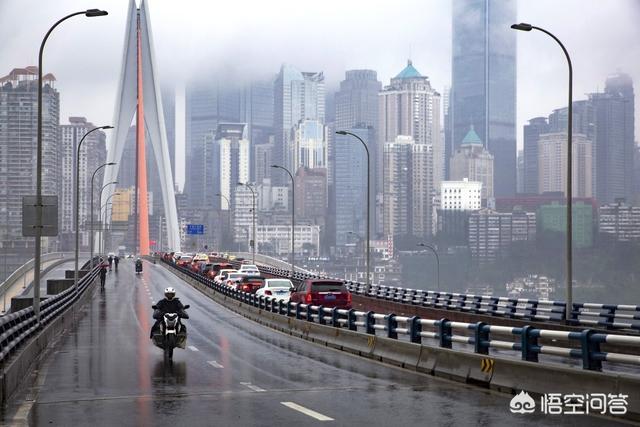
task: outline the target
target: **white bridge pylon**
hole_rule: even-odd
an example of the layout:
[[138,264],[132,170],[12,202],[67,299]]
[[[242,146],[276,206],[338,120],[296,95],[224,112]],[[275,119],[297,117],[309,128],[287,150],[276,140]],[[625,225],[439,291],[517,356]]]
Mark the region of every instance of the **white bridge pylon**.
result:
[[[137,107],[137,40],[138,18],[140,23],[143,102],[146,133],[151,141],[153,154],[160,180],[167,228],[168,247],[176,251],[180,251],[180,238],[173,180],[170,162],[161,96],[158,83],[149,15],[143,0],[138,11],[135,0],[130,0],[125,37],[121,74],[116,101],[113,124],[115,128],[108,145],[107,162],[116,162],[116,165],[105,168],[103,185],[117,180],[127,134]],[[104,190],[100,206],[116,189],[111,185]]]

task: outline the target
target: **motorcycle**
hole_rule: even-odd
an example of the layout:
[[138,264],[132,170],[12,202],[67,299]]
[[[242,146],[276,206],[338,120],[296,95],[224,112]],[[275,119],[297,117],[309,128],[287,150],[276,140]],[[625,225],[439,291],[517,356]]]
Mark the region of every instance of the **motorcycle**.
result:
[[136,274],[141,273],[142,273],[143,270],[142,263],[141,261],[137,261],[135,265],[135,270]]
[[[154,345],[164,350],[165,361],[172,360],[174,348],[178,348],[185,349],[187,335],[186,328],[181,321],[181,317],[188,318],[187,313],[164,313],[160,324],[160,328],[154,331],[152,337]],[[183,309],[184,310],[188,309],[191,305],[185,305]],[[157,311],[157,306],[153,304],[152,308]],[[155,313],[153,318],[156,318]]]

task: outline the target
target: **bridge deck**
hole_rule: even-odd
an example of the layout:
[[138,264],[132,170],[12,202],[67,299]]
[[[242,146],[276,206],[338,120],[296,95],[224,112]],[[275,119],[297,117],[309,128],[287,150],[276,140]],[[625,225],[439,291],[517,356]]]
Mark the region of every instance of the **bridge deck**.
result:
[[[453,425],[474,425],[480,422],[486,425],[554,425],[575,421],[570,418],[513,416],[508,409],[510,397],[504,395],[432,377],[419,375],[325,348],[265,328],[223,308],[189,286],[161,266],[146,263],[143,276],[134,276],[132,262],[121,262],[119,273],[109,273],[105,291],[96,290],[76,330],[71,331],[41,367],[34,391],[33,422],[37,425],[109,425],[116,422],[121,425],[276,425],[284,423],[319,424],[318,415],[331,418],[341,425]],[[165,366],[160,350],[152,346],[148,335],[151,322],[151,303],[161,298],[164,286],[175,286],[182,301],[191,305],[190,311],[188,349],[175,351],[173,367]],[[581,425],[601,425],[602,420],[580,418]]]

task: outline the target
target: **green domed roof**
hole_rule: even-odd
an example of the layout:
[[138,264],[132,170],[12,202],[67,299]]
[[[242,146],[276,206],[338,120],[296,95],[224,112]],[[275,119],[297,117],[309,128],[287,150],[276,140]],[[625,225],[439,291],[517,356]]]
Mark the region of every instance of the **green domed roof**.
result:
[[415,68],[412,64],[412,60],[408,60],[407,66],[394,78],[396,79],[400,79],[419,78],[423,77]]
[[463,145],[482,145],[482,141],[475,131],[473,125],[471,125],[469,131],[463,139],[462,142]]

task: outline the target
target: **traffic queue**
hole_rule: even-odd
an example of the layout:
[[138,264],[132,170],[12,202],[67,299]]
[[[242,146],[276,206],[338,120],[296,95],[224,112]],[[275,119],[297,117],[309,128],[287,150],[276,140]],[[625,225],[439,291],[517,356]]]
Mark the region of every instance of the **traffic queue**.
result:
[[[173,263],[177,266],[207,278],[220,285],[224,285],[237,290],[286,302],[290,301],[300,303],[324,306],[330,308],[334,307],[348,309],[352,309],[352,296],[342,281],[334,279],[310,278],[300,281],[295,284],[288,278],[276,277],[266,277],[262,275],[258,266],[242,258],[236,258],[232,255],[213,252],[209,253],[190,253],[168,252],[161,255],[165,261]],[[240,262],[239,268],[235,268],[231,261]]]

